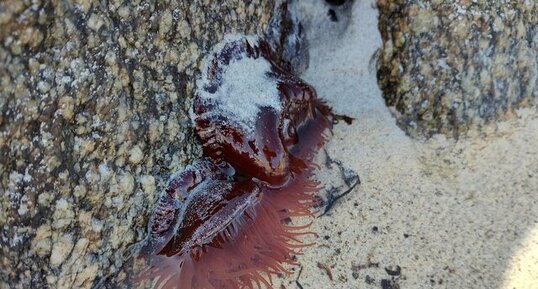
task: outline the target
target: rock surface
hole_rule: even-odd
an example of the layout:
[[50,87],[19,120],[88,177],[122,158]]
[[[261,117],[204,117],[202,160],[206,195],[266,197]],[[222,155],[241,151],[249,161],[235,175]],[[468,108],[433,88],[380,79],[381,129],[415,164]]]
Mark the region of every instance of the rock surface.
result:
[[435,133],[443,133],[453,137],[471,130],[480,131],[493,120],[510,118],[516,108],[538,104],[538,4],[534,1],[511,1],[465,0],[459,1],[427,0],[397,1],[376,0],[380,12],[379,27],[383,41],[378,79],[387,104],[394,107],[399,124],[412,136],[429,136]]
[[0,265],[0,288],[110,288],[130,287],[124,262],[129,255],[129,247],[145,237],[148,217],[157,194],[164,185],[169,175],[200,154],[188,117],[194,83],[203,56],[227,33],[261,33],[268,24],[273,7],[272,1],[202,1],[115,1],[95,2],[80,0],[71,2],[59,1],[29,1],[9,0],[0,3]]

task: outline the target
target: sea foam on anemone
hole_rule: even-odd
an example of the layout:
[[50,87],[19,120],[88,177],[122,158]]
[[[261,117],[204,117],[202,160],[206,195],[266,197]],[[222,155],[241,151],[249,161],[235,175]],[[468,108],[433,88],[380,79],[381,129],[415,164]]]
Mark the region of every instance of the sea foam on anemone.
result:
[[270,288],[272,275],[288,272],[287,266],[296,264],[294,257],[306,246],[301,237],[310,233],[307,225],[301,226],[293,225],[291,220],[296,217],[311,216],[318,184],[312,179],[313,157],[326,140],[328,131],[332,128],[333,116],[330,109],[317,97],[314,88],[281,66],[282,60],[276,58],[267,42],[260,38],[236,35],[227,37],[214,50],[207,60],[201,79],[197,83],[193,120],[206,157],[172,177],[167,188],[160,198],[150,223],[150,235],[140,254],[150,261],[148,266],[137,279],[156,278],[155,288],[202,289]]

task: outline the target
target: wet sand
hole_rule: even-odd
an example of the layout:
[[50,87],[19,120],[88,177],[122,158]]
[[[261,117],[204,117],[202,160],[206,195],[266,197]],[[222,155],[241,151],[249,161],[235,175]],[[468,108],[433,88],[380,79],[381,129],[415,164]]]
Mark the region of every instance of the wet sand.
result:
[[[534,288],[538,281],[538,144],[538,115],[534,109],[521,110],[510,120],[491,126],[487,135],[471,134],[456,141],[439,135],[429,140],[412,140],[398,127],[377,86],[375,53],[382,44],[377,26],[377,13],[373,2],[356,0],[350,12],[335,10],[338,22],[333,22],[323,1],[301,1],[299,8],[310,42],[310,66],[303,76],[333,108],[335,112],[356,118],[351,126],[341,122],[335,126],[333,137],[326,147],[326,155],[341,167],[355,172],[360,176],[361,184],[336,202],[329,212],[315,220],[312,229],[319,234],[315,246],[305,250],[292,276],[274,280],[275,288],[332,288]],[[321,172],[318,177],[325,187],[322,194],[338,194],[348,189],[349,185],[331,174]],[[323,152],[320,160],[327,160]]]

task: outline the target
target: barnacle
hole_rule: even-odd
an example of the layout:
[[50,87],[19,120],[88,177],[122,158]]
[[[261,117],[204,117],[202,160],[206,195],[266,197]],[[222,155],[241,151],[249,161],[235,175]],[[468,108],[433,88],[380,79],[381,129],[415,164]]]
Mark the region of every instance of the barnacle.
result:
[[150,226],[150,236],[141,253],[150,260],[150,266],[138,277],[142,279],[157,277],[156,288],[200,289],[205,288],[245,288],[270,287],[271,275],[286,271],[285,264],[295,264],[293,257],[305,246],[300,237],[309,233],[306,226],[290,225],[290,218],[301,216],[312,216],[311,208],[316,203],[313,194],[319,185],[311,179],[314,153],[323,145],[332,126],[333,118],[330,108],[317,98],[315,90],[301,79],[281,66],[267,42],[259,37],[227,36],[208,58],[202,78],[198,81],[194,107],[195,128],[203,146],[205,158],[172,177],[157,205]]

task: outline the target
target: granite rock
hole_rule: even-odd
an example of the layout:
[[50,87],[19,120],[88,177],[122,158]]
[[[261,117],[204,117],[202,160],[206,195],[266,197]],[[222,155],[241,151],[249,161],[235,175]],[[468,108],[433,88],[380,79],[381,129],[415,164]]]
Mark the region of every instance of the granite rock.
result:
[[506,1],[470,0],[451,1],[445,0],[376,0],[380,13],[378,26],[384,42],[379,57],[378,81],[388,105],[392,107],[399,124],[412,136],[429,136],[436,133],[441,133],[456,137],[471,132],[480,132],[494,128],[495,121],[509,118],[517,108],[535,106],[538,102],[538,4],[534,1]]
[[111,288],[132,287],[128,279],[130,247],[144,238],[149,214],[159,191],[163,188],[169,175],[200,155],[200,149],[192,131],[188,116],[194,85],[203,56],[227,33],[261,33],[269,23],[274,1],[251,0],[136,1],[74,1],[8,0],[0,3],[0,266],[0,288]]

